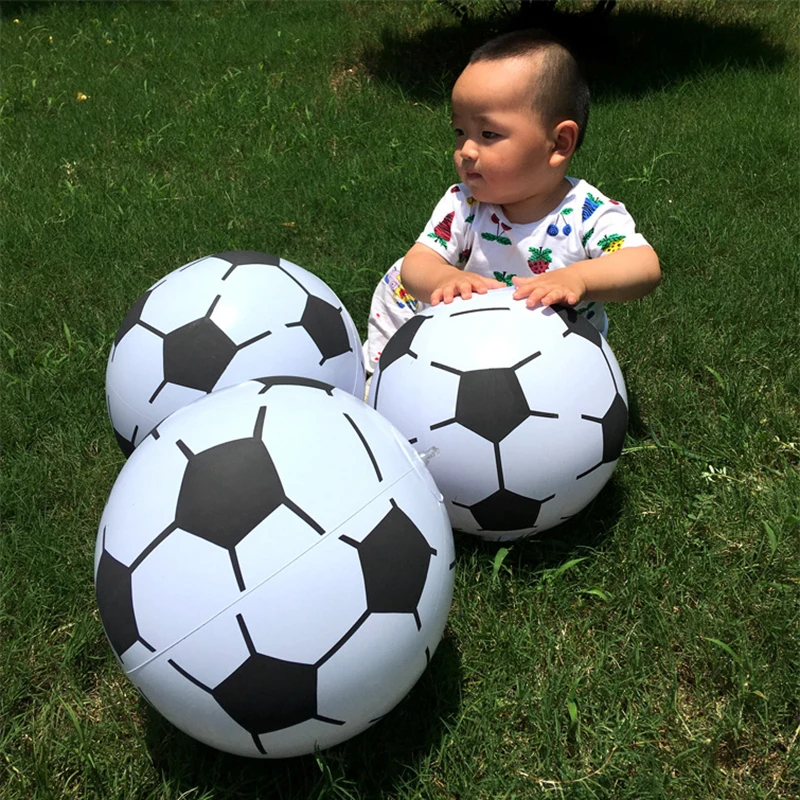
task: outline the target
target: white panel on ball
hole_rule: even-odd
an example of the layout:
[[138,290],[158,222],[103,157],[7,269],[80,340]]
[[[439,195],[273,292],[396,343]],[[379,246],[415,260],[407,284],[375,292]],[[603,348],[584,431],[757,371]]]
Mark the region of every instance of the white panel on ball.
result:
[[513,540],[551,528],[579,512],[598,494],[613,472],[623,446],[627,424],[627,395],[621,370],[608,343],[592,325],[570,307],[530,308],[513,298],[514,288],[504,288],[427,309],[409,320],[385,346],[370,386],[369,403],[392,422],[419,452],[439,451],[427,464],[446,502],[453,527],[491,540]]
[[127,676],[162,715],[193,737],[225,751],[253,757],[293,756],[328,747],[358,734],[397,704],[423,672],[443,633],[452,598],[455,562],[451,527],[439,491],[419,456],[391,424],[360,400],[332,386],[305,378],[271,377],[216,391],[171,415],[132,453],[113,487],[99,527],[95,556],[96,597],[105,632]]
[[106,387],[108,411],[118,443],[127,457],[152,428],[176,410],[210,392],[253,378],[289,374],[321,380],[362,398],[365,380],[362,350],[356,326],[339,298],[319,277],[285,259],[253,251],[231,251],[198,259],[168,274],[145,292],[133,305],[117,333],[107,364]]

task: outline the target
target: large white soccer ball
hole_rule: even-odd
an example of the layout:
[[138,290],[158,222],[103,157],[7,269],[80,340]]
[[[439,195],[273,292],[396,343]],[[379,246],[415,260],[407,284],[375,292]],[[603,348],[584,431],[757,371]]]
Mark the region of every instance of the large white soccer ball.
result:
[[422,460],[391,424],[360,400],[329,385],[301,378],[274,378],[248,382],[209,395],[169,416],[134,452],[117,477],[100,523],[95,554],[96,597],[103,627],[126,675],[163,716],[194,738],[227,752],[254,757],[284,757],[309,753],[349,739],[388,713],[409,691],[425,669],[442,636],[452,599],[455,560],[452,533],[441,497]]
[[622,373],[609,345],[593,325],[569,307],[531,308],[513,298],[513,287],[434,307],[411,318],[386,344],[370,387],[369,403],[396,426],[421,453],[436,447],[438,454],[428,465],[445,499],[453,528],[493,540],[515,539],[548,529],[578,513],[596,496],[612,474],[622,450],[627,426],[627,397]]
[[362,398],[366,381],[362,350],[356,326],[333,290],[312,273],[284,259],[255,251],[231,251],[205,257],[180,267],[156,283],[137,300],[121,324],[110,353],[105,379],[108,411],[118,443],[127,457],[152,428],[173,412],[208,393],[253,378],[274,375],[301,375],[328,383]]

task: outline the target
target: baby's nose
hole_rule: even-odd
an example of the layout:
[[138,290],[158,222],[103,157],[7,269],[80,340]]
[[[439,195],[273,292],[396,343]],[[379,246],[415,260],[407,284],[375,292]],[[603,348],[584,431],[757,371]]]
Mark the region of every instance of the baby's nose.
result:
[[477,143],[470,139],[465,139],[460,150],[461,157],[466,160],[473,161],[477,159],[478,153]]

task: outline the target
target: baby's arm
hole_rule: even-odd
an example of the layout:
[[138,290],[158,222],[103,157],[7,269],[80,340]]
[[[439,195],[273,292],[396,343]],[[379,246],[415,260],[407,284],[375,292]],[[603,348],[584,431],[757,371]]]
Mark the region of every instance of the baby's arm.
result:
[[454,267],[442,256],[424,244],[416,243],[410,248],[403,261],[401,269],[401,276],[404,287],[415,297],[423,302],[435,305],[441,302],[450,303],[454,297],[459,295],[465,299],[471,298],[473,291],[479,294],[485,294],[489,288],[500,288],[506,286],[502,282]]
[[579,261],[566,267],[536,276],[525,278],[514,277],[513,282],[517,288],[514,294],[515,299],[527,298],[526,303],[530,308],[539,303],[545,306],[560,303],[574,306],[583,301],[593,301],[610,302],[637,299],[645,296],[657,287],[661,279],[659,260],[654,250],[649,246],[636,246],[622,249],[599,258]]

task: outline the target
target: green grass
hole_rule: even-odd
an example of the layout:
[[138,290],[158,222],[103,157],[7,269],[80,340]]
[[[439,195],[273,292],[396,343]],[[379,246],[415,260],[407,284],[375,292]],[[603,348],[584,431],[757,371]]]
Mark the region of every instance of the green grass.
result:
[[502,23],[485,2],[460,25],[442,5],[430,3],[7,3],[0,7],[2,280],[0,336],[3,375],[0,696],[0,796],[4,798],[532,798],[790,798],[800,796],[800,449],[798,311],[798,11],[793,2],[709,3],[622,3],[609,21],[586,23],[583,3],[550,21],[584,44],[595,97],[588,137],[571,170],[625,201],[662,258],[665,283],[644,301],[612,307],[611,341],[625,374],[632,407],[629,441],[614,477],[592,506],[564,528],[506,549],[458,536],[456,596],[446,635],[426,674],[403,703],[369,733],[317,756],[263,763],[217,753],[185,737],[148,708],[117,667],[96,613],[92,578],[93,540],[106,497],[122,464],[104,411],[104,371],[109,345],[128,307],[156,278],[196,257],[233,248],[275,252],[321,275],[344,300],[363,333],[372,285],[415,238],[452,175],[447,100],[450,85],[471,46]]

